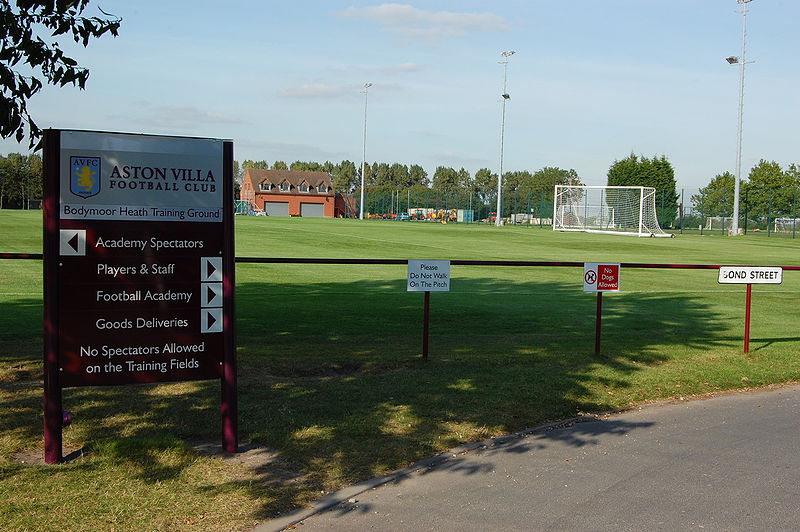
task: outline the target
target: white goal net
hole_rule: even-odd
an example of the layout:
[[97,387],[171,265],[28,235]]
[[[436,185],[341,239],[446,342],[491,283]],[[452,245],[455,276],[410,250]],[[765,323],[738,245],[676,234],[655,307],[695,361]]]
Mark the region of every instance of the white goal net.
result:
[[650,187],[632,186],[587,186],[555,185],[553,231],[578,231],[630,235],[650,237],[669,237],[674,236],[663,231],[658,223],[655,204],[655,189]]

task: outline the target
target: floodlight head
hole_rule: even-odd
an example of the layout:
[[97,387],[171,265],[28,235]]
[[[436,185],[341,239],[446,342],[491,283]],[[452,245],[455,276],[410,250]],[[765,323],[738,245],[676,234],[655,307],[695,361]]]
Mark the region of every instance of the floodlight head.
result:
[[366,89],[372,86],[373,84],[370,82],[366,83],[365,82],[364,88]]
[[740,63],[739,62],[739,58],[735,56],[730,56],[725,59],[728,63],[732,65]]
[[510,99],[510,95],[507,93],[503,93],[501,96],[504,98],[502,99],[508,100]]
[[737,0],[737,3],[742,4],[748,3],[752,1],[753,0]]
[[508,57],[515,54],[517,52],[513,51],[505,51],[500,54],[504,57]]

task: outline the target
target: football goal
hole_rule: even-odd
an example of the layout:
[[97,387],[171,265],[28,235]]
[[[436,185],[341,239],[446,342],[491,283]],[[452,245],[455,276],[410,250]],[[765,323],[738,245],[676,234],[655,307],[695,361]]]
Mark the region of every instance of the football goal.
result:
[[554,231],[576,231],[630,235],[646,237],[671,237],[675,235],[662,231],[657,219],[655,204],[655,189],[651,187],[633,186],[589,186],[555,185],[555,192],[553,226]]
[[797,218],[787,217],[780,217],[774,219],[774,231],[777,232],[787,233],[794,232],[798,229]]

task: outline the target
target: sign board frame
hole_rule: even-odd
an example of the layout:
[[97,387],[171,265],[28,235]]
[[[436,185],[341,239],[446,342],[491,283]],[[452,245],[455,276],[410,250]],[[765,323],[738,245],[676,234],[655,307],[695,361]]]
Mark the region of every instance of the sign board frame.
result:
[[61,462],[62,387],[220,379],[222,384],[223,449],[236,453],[238,436],[233,299],[234,285],[233,190],[233,142],[217,139],[130,134],[125,133],[51,129],[44,132],[44,300],[45,462]]

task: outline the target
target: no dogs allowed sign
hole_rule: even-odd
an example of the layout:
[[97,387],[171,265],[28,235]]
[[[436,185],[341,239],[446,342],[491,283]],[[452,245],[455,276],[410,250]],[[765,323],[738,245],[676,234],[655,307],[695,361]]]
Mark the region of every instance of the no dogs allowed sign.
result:
[[620,289],[620,264],[588,263],[584,263],[584,292],[618,292]]

